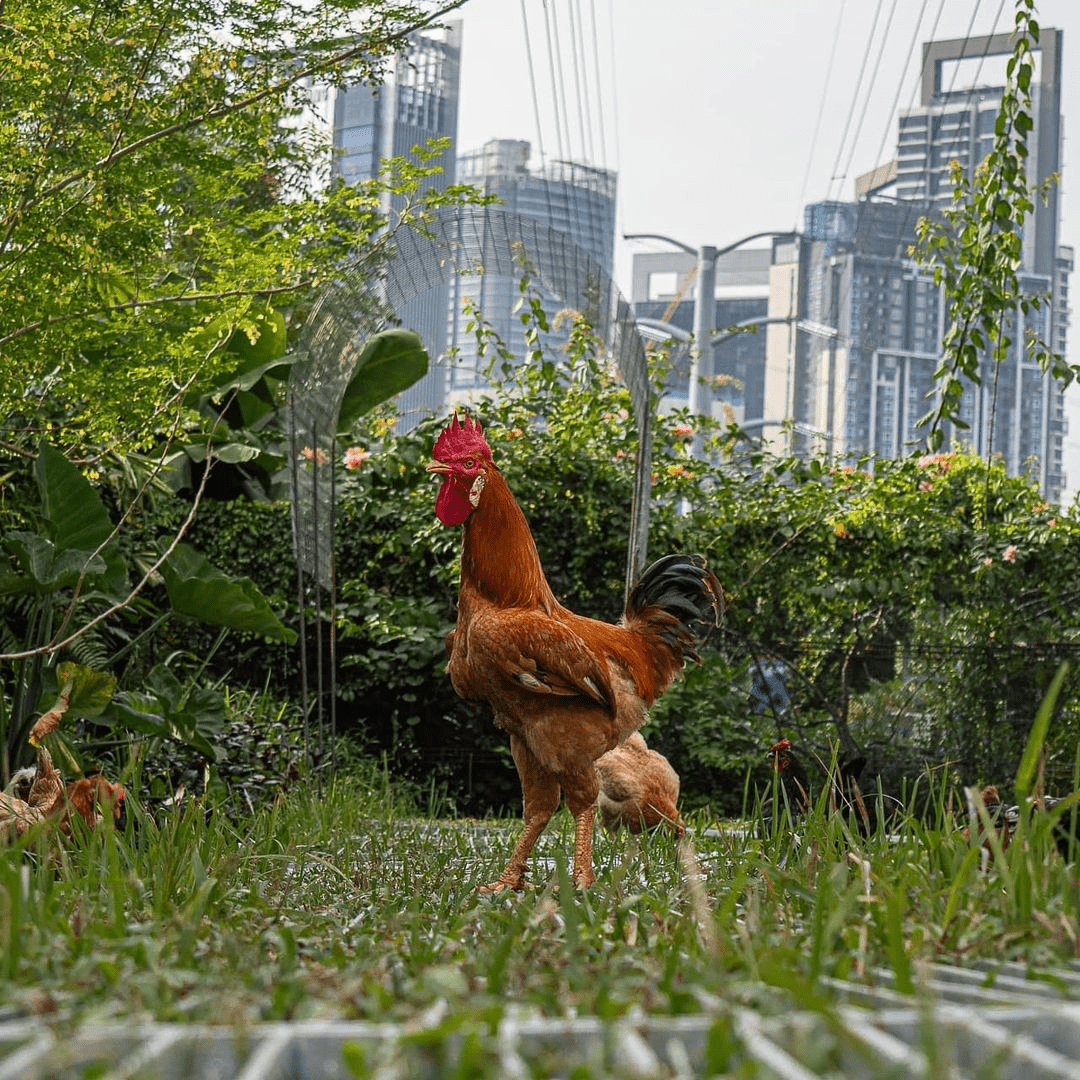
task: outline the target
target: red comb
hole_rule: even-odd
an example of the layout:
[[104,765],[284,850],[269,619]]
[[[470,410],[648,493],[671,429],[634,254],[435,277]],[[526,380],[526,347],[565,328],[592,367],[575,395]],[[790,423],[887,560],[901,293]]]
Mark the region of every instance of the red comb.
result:
[[790,743],[788,739],[783,739],[775,743],[771,748],[772,751],[785,750],[790,749]]
[[480,455],[490,462],[492,458],[491,450],[483,435],[480,423],[466,415],[464,423],[460,423],[456,411],[452,421],[440,434],[433,447],[433,458],[443,462],[469,454]]

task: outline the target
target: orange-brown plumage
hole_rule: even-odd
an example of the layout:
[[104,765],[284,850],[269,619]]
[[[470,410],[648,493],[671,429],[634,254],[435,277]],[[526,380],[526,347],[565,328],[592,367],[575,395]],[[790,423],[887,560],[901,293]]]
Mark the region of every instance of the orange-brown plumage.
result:
[[628,600],[621,624],[613,625],[577,615],[560,605],[547,582],[527,521],[494,462],[478,423],[455,417],[436,442],[429,470],[443,476],[435,510],[443,524],[464,526],[457,624],[447,641],[448,668],[455,691],[464,698],[489,702],[497,724],[508,731],[523,790],[525,831],[504,872],[487,889],[523,888],[526,860],[536,839],[563,798],[576,820],[574,883],[591,884],[591,838],[598,784],[594,761],[626,740],[645,720],[648,708],[680,672],[712,625],[718,625],[722,600],[721,586],[699,555],[668,556],[647,569]]
[[678,774],[662,754],[649,748],[640,733],[634,732],[620,745],[597,760],[595,764],[600,787],[598,803],[602,825],[612,833],[624,826],[632,833],[665,824],[677,835],[683,835],[685,827],[677,808],[680,785]]

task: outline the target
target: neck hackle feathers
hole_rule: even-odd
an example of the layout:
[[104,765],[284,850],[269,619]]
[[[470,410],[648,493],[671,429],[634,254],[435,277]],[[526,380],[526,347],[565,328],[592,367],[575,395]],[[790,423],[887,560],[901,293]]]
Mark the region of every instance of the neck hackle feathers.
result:
[[492,459],[491,449],[483,435],[481,424],[467,415],[462,423],[456,412],[450,424],[446,426],[435,442],[433,449],[433,456],[436,460],[444,462],[475,454],[491,463]]

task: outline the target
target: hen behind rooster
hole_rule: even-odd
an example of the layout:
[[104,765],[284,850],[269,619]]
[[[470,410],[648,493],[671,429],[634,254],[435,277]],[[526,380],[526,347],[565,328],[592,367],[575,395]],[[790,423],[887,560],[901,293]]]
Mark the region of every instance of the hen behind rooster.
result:
[[596,767],[600,788],[598,802],[602,826],[614,833],[623,825],[633,834],[665,823],[678,835],[683,835],[685,827],[677,808],[680,784],[678,775],[664,755],[649,748],[640,733],[633,733],[620,745],[597,760]]
[[594,881],[591,855],[593,822],[599,787],[594,761],[626,740],[646,719],[647,709],[681,672],[685,659],[697,659],[697,648],[721,617],[722,587],[699,555],[668,555],[648,568],[630,594],[619,626],[573,614],[558,602],[546,579],[528,523],[494,461],[479,423],[455,417],[436,441],[428,470],[442,477],[435,513],[444,525],[464,525],[457,624],[447,640],[448,668],[455,691],[464,699],[488,701],[496,723],[510,734],[511,751],[522,783],[525,829],[502,874],[482,890],[524,889],[527,860],[537,838],[564,798],[575,819],[574,884],[585,887]]

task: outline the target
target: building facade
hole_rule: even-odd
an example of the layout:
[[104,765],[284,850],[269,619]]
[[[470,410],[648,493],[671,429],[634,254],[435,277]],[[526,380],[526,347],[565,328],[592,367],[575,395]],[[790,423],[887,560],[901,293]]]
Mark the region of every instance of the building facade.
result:
[[[530,143],[518,140],[497,139],[488,141],[481,149],[462,155],[457,162],[457,179],[498,197],[500,209],[539,222],[565,236],[610,278],[614,260],[616,177],[613,172],[578,162],[556,160],[537,170],[530,169]],[[456,274],[450,285],[447,333],[449,360],[444,366],[446,400],[453,403],[467,403],[490,386],[486,371],[490,358],[481,356],[475,332],[469,327],[476,312],[516,358],[526,356],[525,328],[518,316],[521,274],[495,272],[488,268],[479,274]],[[531,285],[540,292],[552,331],[545,336],[544,347],[556,351],[567,336],[558,326],[557,311],[563,306],[546,288],[534,272]]]
[[[451,140],[447,149],[431,162],[442,170],[427,181],[437,191],[456,182],[456,143],[462,30],[460,22],[449,22],[445,28],[411,35],[406,49],[395,60],[390,75],[380,87],[357,85],[330,90],[327,112],[332,119],[333,157],[332,174],[351,185],[377,176],[381,161],[395,157],[415,158],[412,149],[442,136]],[[419,332],[432,359],[446,354],[449,287],[437,286],[416,297],[397,313],[402,325]],[[398,409],[406,426],[428,411],[441,411],[445,403],[444,375],[433,363],[427,375],[398,396]]]
[[[991,149],[1003,86],[991,84],[1003,69],[990,63],[1012,53],[1008,34],[991,37],[929,43],[924,48],[921,104],[900,116],[896,158],[858,179],[855,203],[818,203],[806,208],[803,237],[777,252],[771,283],[765,385],[766,434],[794,452],[896,457],[925,442],[926,431],[916,423],[930,411],[948,313],[942,288],[909,255],[919,217],[938,213],[952,201],[949,164],[957,160],[969,176]],[[1022,342],[1032,332],[1064,355],[1069,318],[1068,277],[1072,267],[1072,251],[1058,246],[1058,204],[1055,186],[1045,206],[1039,200],[1025,227],[1021,287],[1025,294],[1049,299],[1038,310],[1016,311],[1008,334],[1015,343],[1000,365],[984,358],[979,383],[966,386],[960,411],[967,428],[945,429],[947,444],[1002,457],[1011,473],[1028,472],[1051,501],[1064,491],[1062,448],[1065,431],[1064,396],[1053,380],[1027,358]],[[1034,128],[1029,137],[1029,183],[1039,183],[1060,170],[1060,64],[1062,31],[1043,29],[1037,76],[1032,85]]]
[[[699,361],[699,377],[705,380],[705,409],[716,421],[737,423],[753,430],[764,414],[765,340],[764,320],[768,313],[769,286],[772,248],[735,249],[718,257],[715,263],[715,284],[708,324],[714,332]],[[633,259],[631,300],[641,333],[656,340],[676,342],[662,408],[673,409],[688,406],[691,360],[688,342],[694,326],[696,305],[699,299],[697,255],[681,251],[636,254]]]

